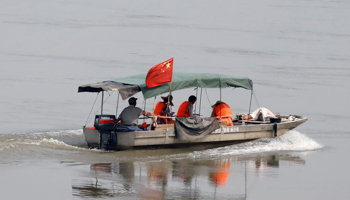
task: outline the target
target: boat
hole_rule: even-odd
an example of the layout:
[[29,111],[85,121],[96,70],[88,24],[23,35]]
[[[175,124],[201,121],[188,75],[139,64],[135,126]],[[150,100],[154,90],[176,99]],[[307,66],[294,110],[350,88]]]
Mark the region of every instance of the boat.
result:
[[[173,72],[172,81],[153,88],[148,88],[145,83],[146,74],[142,74],[79,86],[78,92],[87,92],[102,93],[101,110],[101,114],[95,115],[94,126],[90,127],[84,126],[83,131],[87,143],[90,148],[95,148],[105,150],[119,150],[134,149],[154,147],[175,147],[199,145],[221,145],[234,144],[264,138],[273,138],[278,137],[295,128],[309,119],[299,115],[293,115],[273,117],[260,120],[250,118],[250,106],[247,113],[234,115],[233,126],[226,126],[226,124],[218,122],[219,126],[205,135],[191,140],[187,139],[179,138],[179,131],[176,124],[158,124],[153,130],[147,129],[144,131],[130,131],[126,132],[118,131],[116,121],[116,114],[103,114],[103,92],[108,91],[118,91],[118,103],[119,101],[119,95],[125,100],[141,92],[145,100],[147,99],[178,90],[189,88],[216,88],[220,89],[220,100],[221,98],[221,88],[242,88],[248,90],[253,94],[253,81],[246,77],[237,77],[224,74]],[[176,123],[181,122],[180,118],[175,118]],[[249,102],[251,107],[252,94]],[[149,128],[151,123],[147,124]]]

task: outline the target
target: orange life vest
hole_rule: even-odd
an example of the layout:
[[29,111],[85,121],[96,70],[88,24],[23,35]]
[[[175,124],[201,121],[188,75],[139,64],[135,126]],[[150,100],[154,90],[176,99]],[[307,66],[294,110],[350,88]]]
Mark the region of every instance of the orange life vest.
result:
[[[155,108],[153,113],[155,113],[153,114],[159,116],[163,115],[161,116],[166,116],[166,113],[163,113],[162,115],[163,110],[167,105],[163,102],[159,101],[161,102],[158,102]],[[168,124],[168,119],[164,118],[162,118],[161,121],[161,123],[165,123]]]
[[180,105],[177,113],[177,117],[186,117],[186,118],[190,117],[189,115],[188,108],[188,107],[191,103],[192,105],[194,104],[188,101],[183,102],[181,105]]
[[[165,103],[160,101],[160,103],[159,101],[156,105],[153,113],[155,114],[153,115],[157,115],[160,116],[162,112],[166,105]],[[165,116],[165,113],[162,115]]]
[[[220,116],[223,116],[221,119],[221,121],[225,121],[227,122],[227,126],[233,126],[232,119],[232,114],[230,106],[224,103],[220,103],[220,104],[215,106],[214,108],[215,112],[215,116],[217,117],[217,120],[220,120]],[[228,116],[226,117],[224,117],[224,116]]]

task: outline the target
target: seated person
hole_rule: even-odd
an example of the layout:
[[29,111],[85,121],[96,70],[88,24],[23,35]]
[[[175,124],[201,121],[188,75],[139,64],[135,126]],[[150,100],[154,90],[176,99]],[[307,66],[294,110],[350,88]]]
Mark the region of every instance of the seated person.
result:
[[177,117],[186,117],[186,118],[194,116],[193,115],[193,105],[196,101],[197,98],[195,96],[191,95],[188,99],[188,101],[183,102],[179,107],[177,114]]
[[[154,116],[162,116],[166,117],[168,116],[172,116],[173,113],[170,112],[170,106],[174,106],[172,102],[173,96],[171,95],[166,96],[168,97],[160,97],[163,99],[163,103],[162,101],[159,101],[155,107],[154,112],[153,111]],[[158,117],[157,120],[157,124],[174,124],[175,122],[175,120],[173,120],[170,118],[162,118]]]
[[141,114],[142,114],[145,116],[151,116],[151,113],[144,111],[140,108],[136,107],[136,102],[137,98],[132,97],[127,101],[129,102],[129,106],[124,109],[119,116],[116,122],[117,124],[119,121],[123,121],[124,125],[125,126],[136,127],[137,129],[135,130],[141,130],[143,129],[138,129],[137,125],[138,125],[138,119]]
[[212,117],[217,117],[217,119],[219,122],[221,117],[221,121],[225,121],[227,122],[227,126],[233,126],[232,118],[232,114],[230,106],[223,102],[219,101],[218,101],[212,106],[213,110],[211,116]]

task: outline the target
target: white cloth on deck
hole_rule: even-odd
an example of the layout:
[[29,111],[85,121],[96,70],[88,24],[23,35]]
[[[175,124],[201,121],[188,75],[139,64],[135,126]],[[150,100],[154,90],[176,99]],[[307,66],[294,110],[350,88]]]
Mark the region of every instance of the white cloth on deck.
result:
[[275,116],[271,111],[266,108],[260,107],[250,114],[252,116],[253,120],[264,121],[270,120],[268,119],[270,118],[275,118]]

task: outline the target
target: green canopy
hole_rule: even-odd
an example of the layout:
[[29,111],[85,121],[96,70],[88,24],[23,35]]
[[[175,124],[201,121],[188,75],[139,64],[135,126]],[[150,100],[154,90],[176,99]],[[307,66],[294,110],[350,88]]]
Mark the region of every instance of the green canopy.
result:
[[147,75],[143,74],[121,78],[116,79],[98,83],[80,86],[78,92],[98,92],[108,90],[117,90],[121,93],[123,100],[135,94],[141,90],[145,99],[153,97],[170,91],[174,91],[182,89],[194,87],[213,88],[239,87],[245,89],[252,90],[253,86],[253,82],[249,78],[243,77],[235,77],[227,75],[220,74],[202,73],[196,73],[174,72],[172,78],[172,82],[167,83],[156,87],[150,88],[146,87],[145,80],[146,76]]

